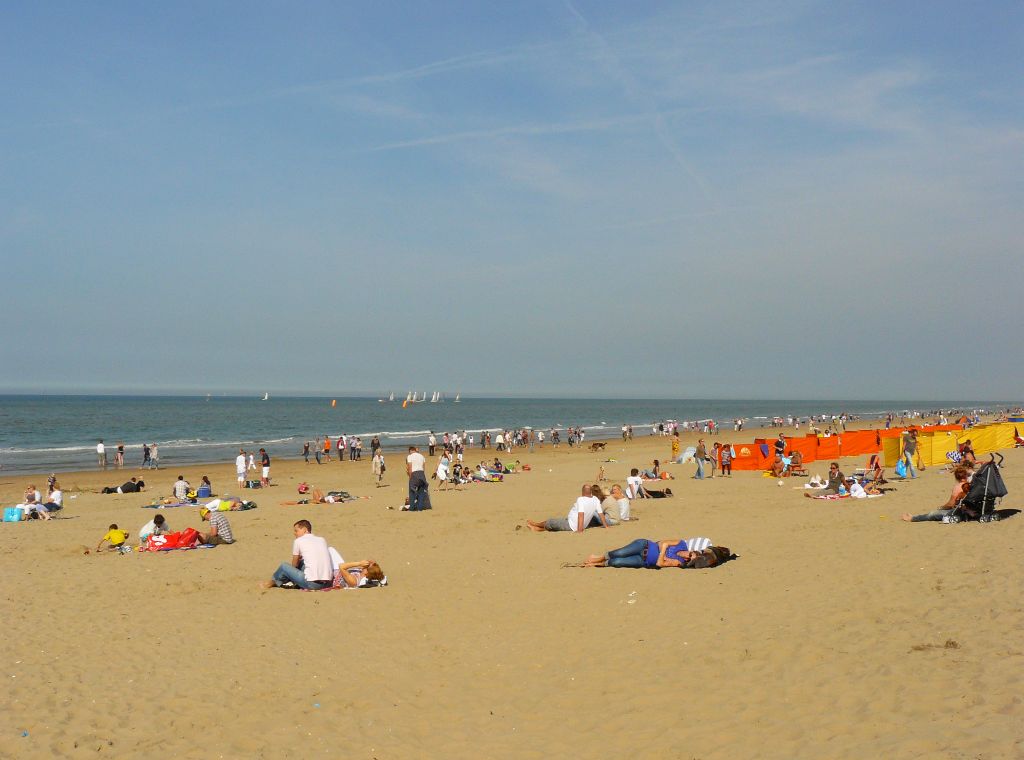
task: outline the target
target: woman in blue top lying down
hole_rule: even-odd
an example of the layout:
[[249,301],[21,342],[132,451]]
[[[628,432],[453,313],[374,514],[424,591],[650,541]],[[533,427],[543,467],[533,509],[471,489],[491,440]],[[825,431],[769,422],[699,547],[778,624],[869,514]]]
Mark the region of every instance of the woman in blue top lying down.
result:
[[705,538],[688,539],[674,539],[655,541],[640,538],[625,546],[600,555],[590,555],[584,563],[584,567],[643,568],[656,569],[666,567],[685,567],[687,563],[698,557],[703,549],[711,545],[711,541]]

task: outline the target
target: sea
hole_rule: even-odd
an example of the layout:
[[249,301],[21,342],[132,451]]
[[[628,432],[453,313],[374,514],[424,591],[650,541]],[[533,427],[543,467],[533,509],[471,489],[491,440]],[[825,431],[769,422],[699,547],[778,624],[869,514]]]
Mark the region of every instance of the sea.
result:
[[[232,462],[240,447],[249,450],[265,447],[271,457],[299,458],[305,441],[340,434],[361,436],[368,452],[370,439],[376,434],[387,451],[425,443],[430,432],[465,431],[479,439],[480,431],[523,428],[547,430],[569,426],[583,427],[589,439],[617,438],[624,423],[634,426],[634,436],[651,435],[652,424],[665,420],[690,421],[717,420],[723,437],[752,438],[750,430],[769,426],[772,417],[808,417],[845,413],[869,420],[916,411],[927,417],[940,410],[995,410],[1008,408],[1008,402],[887,400],[883,401],[794,400],[487,398],[476,397],[407,404],[373,398],[168,396],[0,395],[0,472],[10,474],[69,471],[96,467],[96,443],[103,438],[111,464],[118,441],[126,445],[126,467],[133,470],[142,464],[142,443],[158,443],[162,468],[183,464]],[[745,420],[743,433],[733,433],[733,421],[739,417]]]

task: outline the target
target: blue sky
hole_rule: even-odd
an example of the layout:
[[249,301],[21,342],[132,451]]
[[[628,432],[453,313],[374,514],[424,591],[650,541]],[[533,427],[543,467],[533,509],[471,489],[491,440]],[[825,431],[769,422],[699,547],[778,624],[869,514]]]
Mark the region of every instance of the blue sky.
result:
[[1024,366],[1020,356],[1024,170],[1024,7],[1020,4],[780,2],[639,3],[39,3],[7,8],[0,34],[0,252],[6,277],[1,309],[0,390],[368,392],[419,387],[476,392],[689,397],[1014,398]]

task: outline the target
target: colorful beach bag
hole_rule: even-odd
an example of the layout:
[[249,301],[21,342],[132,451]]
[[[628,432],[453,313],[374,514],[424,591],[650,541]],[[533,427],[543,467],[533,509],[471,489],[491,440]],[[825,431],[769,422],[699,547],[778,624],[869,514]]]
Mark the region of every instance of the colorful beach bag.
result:
[[3,517],[3,522],[18,522],[22,521],[23,515],[23,511],[16,507],[8,507],[4,508]]

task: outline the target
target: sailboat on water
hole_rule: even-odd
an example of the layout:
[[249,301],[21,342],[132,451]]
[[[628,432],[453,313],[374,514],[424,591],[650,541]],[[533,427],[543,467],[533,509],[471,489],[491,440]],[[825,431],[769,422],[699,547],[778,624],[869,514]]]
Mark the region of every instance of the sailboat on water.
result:
[[455,399],[454,398],[454,403],[459,403],[460,401],[460,393],[457,393]]
[[379,398],[378,401],[379,403],[392,402],[394,401],[394,393],[395,392],[391,391],[386,399],[384,398]]
[[268,401],[269,399],[269,393],[265,392],[263,397],[262,400],[264,401]]

